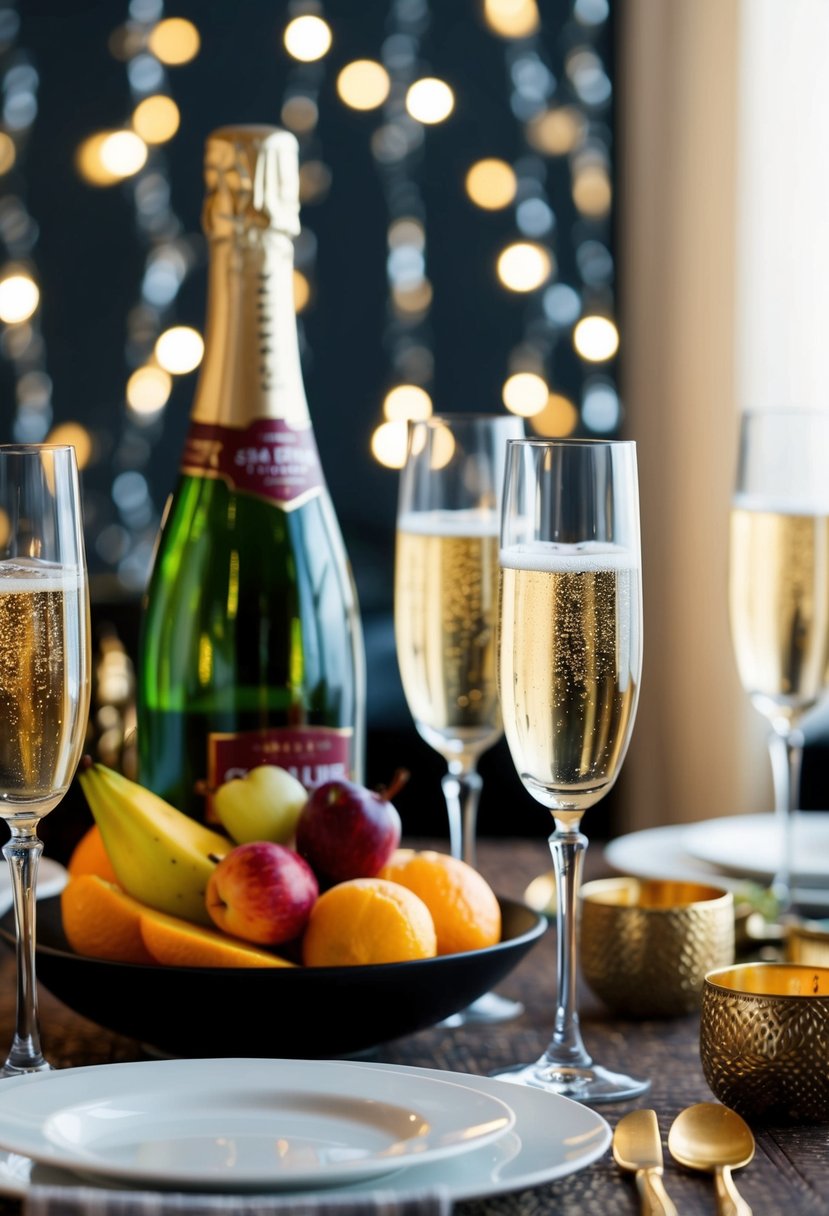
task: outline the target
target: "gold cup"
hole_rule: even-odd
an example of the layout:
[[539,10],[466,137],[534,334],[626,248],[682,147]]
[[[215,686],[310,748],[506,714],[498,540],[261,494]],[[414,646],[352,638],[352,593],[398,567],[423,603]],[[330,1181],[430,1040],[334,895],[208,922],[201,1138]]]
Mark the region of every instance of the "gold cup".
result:
[[705,1079],[717,1099],[750,1120],[760,1122],[829,1123],[829,1069],[826,1064],[829,1039],[829,969],[784,963],[755,962],[711,972],[705,978],[701,1011],[700,1052]]
[[829,931],[817,924],[808,922],[802,923],[796,922],[786,927],[786,960],[791,963],[803,964],[808,966],[829,967]]
[[670,880],[619,877],[585,883],[580,890],[581,933],[581,957],[583,977],[593,992],[613,1011],[631,1017],[668,1017],[690,1013],[699,1007],[704,976],[711,970],[734,962],[734,905],[732,893],[711,885]]

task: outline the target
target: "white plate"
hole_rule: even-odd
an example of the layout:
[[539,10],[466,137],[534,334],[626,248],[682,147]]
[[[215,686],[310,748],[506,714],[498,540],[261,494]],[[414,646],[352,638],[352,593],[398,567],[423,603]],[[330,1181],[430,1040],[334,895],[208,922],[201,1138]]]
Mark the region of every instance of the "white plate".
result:
[[[697,859],[722,868],[729,873],[765,881],[772,880],[779,864],[781,845],[778,825],[773,815],[768,813],[743,815],[707,820],[686,827],[682,840],[683,848]],[[829,887],[829,812],[807,812],[793,815],[793,876],[796,884],[807,887]]]
[[114,1180],[200,1190],[290,1189],[333,1185],[389,1173],[415,1162],[433,1161],[471,1150],[508,1132],[515,1120],[508,1102],[436,1078],[414,1078],[403,1088],[394,1072],[357,1065],[346,1068],[339,1061],[238,1059],[232,1060],[187,1059],[101,1065],[9,1079],[0,1088],[0,1146],[46,1164]]
[[[59,893],[63,888],[68,880],[68,873],[62,865],[46,857],[42,857],[38,866],[38,874],[36,892],[39,899]],[[0,864],[0,914],[4,913],[12,904],[12,896],[11,877],[7,863],[3,860]]]
[[[733,891],[745,884],[745,877],[727,874],[694,856],[684,847],[689,825],[680,824],[647,829],[618,837],[604,846],[605,858],[617,871],[637,877],[677,879],[683,881],[707,881]],[[797,883],[795,895],[800,904],[818,910],[829,908],[829,888],[806,888]]]
[[[416,1165],[382,1179],[381,1189],[394,1195],[416,1195],[440,1187],[452,1203],[536,1187],[581,1170],[604,1155],[611,1143],[612,1132],[606,1120],[590,1108],[563,1097],[493,1079],[420,1068],[343,1062],[343,1068],[377,1069],[394,1072],[399,1090],[403,1095],[414,1078],[452,1081],[469,1091],[506,1100],[515,1114],[514,1128],[491,1143],[464,1154]],[[22,1197],[34,1185],[73,1187],[84,1185],[74,1174],[36,1163],[23,1155],[0,1152],[0,1194]],[[377,1183],[367,1179],[349,1186],[348,1195],[358,1195],[377,1189]]]

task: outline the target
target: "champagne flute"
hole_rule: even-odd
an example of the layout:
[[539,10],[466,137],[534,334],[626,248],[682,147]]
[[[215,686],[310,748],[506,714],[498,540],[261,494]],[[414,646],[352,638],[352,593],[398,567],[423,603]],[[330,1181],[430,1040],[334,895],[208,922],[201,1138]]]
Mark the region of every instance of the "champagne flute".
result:
[[[522,419],[507,415],[446,414],[410,424],[406,462],[402,471],[397,518],[394,597],[396,647],[405,696],[420,736],[446,760],[448,770],[441,780],[448,813],[450,853],[474,867],[477,817],[482,781],[477,769],[478,757],[503,735],[496,685],[495,649],[500,501],[507,440],[525,434]],[[523,1012],[521,1005],[490,992],[450,1019],[452,1026],[468,1021],[501,1021]]]
[[826,479],[829,454],[829,415],[817,412],[772,410],[742,414],[738,461],[730,523],[729,602],[732,635],[740,681],[754,705],[770,722],[769,746],[774,788],[775,815],[779,830],[779,864],[771,886],[782,915],[793,912],[793,816],[798,805],[803,746],[802,718],[826,693],[829,664],[829,486]]
[[37,869],[43,846],[37,834],[37,823],[61,801],[73,777],[82,750],[89,705],[89,609],[75,450],[67,446],[0,446],[0,816],[9,824],[10,838],[2,849],[10,867],[15,914],[17,973],[17,1012],[13,1043],[0,1075],[10,1076],[50,1069],[40,1046],[35,967],[35,909]]
[[649,1083],[595,1065],[582,1042],[576,1005],[576,901],[587,840],[580,830],[581,816],[610,790],[618,775],[630,740],[637,704],[642,663],[642,601],[636,449],[632,442],[519,440],[508,444],[500,554],[501,576],[498,628],[498,682],[507,743],[519,776],[533,797],[552,812],[556,828],[549,838],[557,886],[557,1005],[552,1039],[541,1058],[497,1074],[505,1079],[592,1103],[626,1099],[645,1092]]

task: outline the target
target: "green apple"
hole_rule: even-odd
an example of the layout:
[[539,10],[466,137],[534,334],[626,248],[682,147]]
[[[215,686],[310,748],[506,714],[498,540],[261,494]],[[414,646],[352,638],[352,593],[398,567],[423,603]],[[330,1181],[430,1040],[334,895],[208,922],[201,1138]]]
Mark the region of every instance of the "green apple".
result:
[[299,816],[308,799],[308,793],[302,784],[284,768],[267,764],[252,768],[243,778],[235,778],[221,785],[214,794],[214,808],[222,825],[237,844],[262,841],[284,844],[293,837]]

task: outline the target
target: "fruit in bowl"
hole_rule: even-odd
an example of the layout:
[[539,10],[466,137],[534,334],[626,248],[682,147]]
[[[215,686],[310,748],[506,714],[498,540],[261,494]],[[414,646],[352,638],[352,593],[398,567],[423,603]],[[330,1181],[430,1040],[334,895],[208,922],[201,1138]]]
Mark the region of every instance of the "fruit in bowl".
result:
[[79,777],[96,821],[69,861],[71,877],[62,902],[69,942],[79,953],[128,962],[154,962],[201,966],[277,966],[296,961],[310,967],[401,962],[484,949],[499,942],[501,933],[500,903],[482,876],[466,863],[441,853],[399,849],[401,820],[390,799],[407,775],[400,773],[389,790],[374,792],[352,782],[332,781],[308,795],[297,822],[296,849],[273,841],[249,841],[239,844],[199,824],[141,786],[99,764],[88,763]]
[[299,816],[308,799],[308,793],[300,781],[284,768],[276,765],[264,764],[251,769],[245,776],[231,779],[218,787],[213,794],[213,806],[220,822],[232,840],[238,844],[267,841],[285,845],[293,838]]
[[318,882],[309,864],[293,850],[270,841],[252,841],[235,847],[218,862],[207,884],[206,903],[209,914],[218,928],[235,937],[265,945],[279,945],[298,937],[304,930],[319,893]]
[[400,770],[390,787],[375,792],[351,781],[335,780],[322,784],[311,793],[298,819],[296,830],[296,849],[312,866],[323,886],[356,878],[375,877],[399,845],[402,830],[400,817],[391,800],[409,776]]

